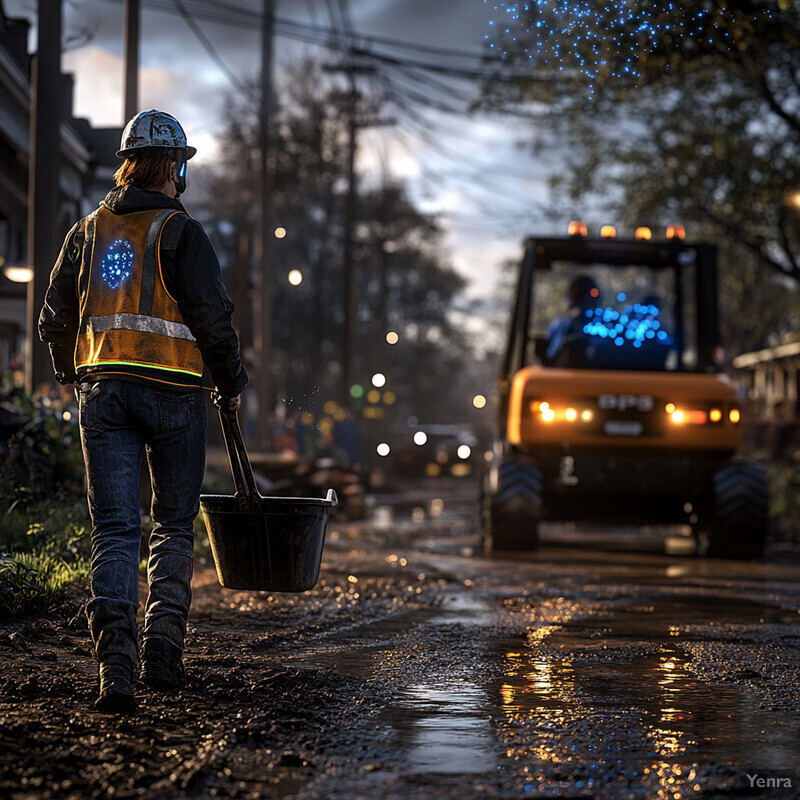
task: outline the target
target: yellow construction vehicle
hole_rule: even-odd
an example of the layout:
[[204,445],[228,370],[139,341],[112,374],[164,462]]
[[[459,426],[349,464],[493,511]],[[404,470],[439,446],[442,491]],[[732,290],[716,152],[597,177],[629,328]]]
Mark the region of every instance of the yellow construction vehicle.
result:
[[736,457],[742,437],[740,400],[736,388],[721,371],[722,352],[719,344],[716,251],[711,244],[687,244],[680,227],[671,227],[665,240],[655,241],[648,229],[638,229],[634,239],[617,239],[615,229],[605,225],[599,238],[587,238],[585,226],[575,222],[566,238],[530,238],[525,244],[507,351],[499,383],[500,413],[497,437],[482,479],[482,532],[485,551],[535,549],[541,521],[579,521],[641,524],[678,523],[692,525],[701,553],[717,557],[754,558],[763,553],[767,524],[767,484],[763,468]]

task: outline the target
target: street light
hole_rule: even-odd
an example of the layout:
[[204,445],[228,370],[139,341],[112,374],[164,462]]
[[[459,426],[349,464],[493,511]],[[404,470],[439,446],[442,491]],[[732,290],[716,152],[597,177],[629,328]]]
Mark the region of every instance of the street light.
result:
[[383,387],[386,383],[386,378],[384,374],[380,373],[375,373],[372,377],[371,381],[373,386],[377,388]]
[[293,286],[299,286],[303,280],[303,276],[302,272],[298,269],[292,269],[288,274],[288,279],[289,283]]

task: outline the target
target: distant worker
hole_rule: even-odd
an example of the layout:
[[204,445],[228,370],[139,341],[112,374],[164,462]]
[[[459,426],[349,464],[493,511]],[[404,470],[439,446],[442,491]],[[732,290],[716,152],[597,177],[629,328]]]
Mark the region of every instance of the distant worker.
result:
[[592,278],[586,275],[580,275],[569,284],[567,295],[568,308],[565,314],[553,320],[549,327],[547,337],[547,345],[545,353],[548,363],[558,367],[584,366],[585,356],[581,351],[580,343],[585,341],[583,326],[585,322],[585,311],[596,306],[600,299],[600,291]]
[[142,535],[138,492],[143,456],[147,459],[153,496],[147,577],[149,586],[142,635],[141,680],[156,690],[176,690],[184,686],[183,645],[190,605],[193,564],[193,523],[198,513],[206,446],[206,412],[201,387],[205,365],[216,387],[214,402],[228,414],[238,409],[247,379],[232,321],[233,305],[222,280],[218,259],[202,226],[188,215],[178,198],[186,189],[187,160],[195,155],[177,118],[152,109],[136,115],[125,127],[117,156],[124,160],[114,177],[116,185],[94,211],[70,229],[54,268],[39,321],[39,337],[49,345],[57,382],[78,385],[80,427],[92,523],[91,596],[86,613],[99,667],[98,710],[125,713],[134,710],[133,683],[139,656],[137,645],[138,571]]

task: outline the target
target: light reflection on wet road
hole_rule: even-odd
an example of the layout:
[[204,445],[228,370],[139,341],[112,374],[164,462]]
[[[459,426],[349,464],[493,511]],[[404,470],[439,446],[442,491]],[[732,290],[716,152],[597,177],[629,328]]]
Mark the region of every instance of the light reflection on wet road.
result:
[[[481,785],[483,796],[681,798],[727,796],[794,797],[800,762],[799,617],[800,567],[792,564],[722,562],[665,554],[648,531],[646,548],[625,548],[626,538],[569,531],[560,540],[556,531],[539,552],[494,559],[476,557],[475,531],[462,505],[438,499],[435,516],[418,513],[425,504],[418,499],[409,507],[380,511],[380,525],[368,531],[369,550],[354,550],[363,569],[386,553],[429,575],[444,575],[461,589],[442,593],[436,608],[370,624],[362,673],[393,688],[377,724],[384,750],[381,768],[351,789],[390,785],[394,796],[413,796],[425,784],[431,797],[470,796]],[[330,666],[358,661],[351,634],[346,643],[336,635],[323,652],[305,653],[302,658]],[[792,791],[747,792],[747,768],[794,781]]]
[[490,721],[486,713],[487,697],[482,687],[465,682],[448,685],[416,684],[402,689],[391,709],[388,722],[397,732],[397,744],[403,751],[403,762],[415,773],[435,772],[442,774],[459,774],[492,772],[497,766],[496,749]]

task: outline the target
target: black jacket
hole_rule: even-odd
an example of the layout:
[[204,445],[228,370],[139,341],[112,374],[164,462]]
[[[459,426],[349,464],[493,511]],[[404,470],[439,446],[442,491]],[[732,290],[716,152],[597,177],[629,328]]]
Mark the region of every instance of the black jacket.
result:
[[[219,262],[212,246],[200,223],[182,214],[168,219],[163,231],[160,251],[161,265],[165,286],[176,301],[183,319],[190,329],[216,387],[224,396],[239,395],[249,379],[239,353],[238,338],[232,324],[233,304],[222,280]],[[79,322],[78,278],[83,250],[84,228],[82,219],[68,233],[52,273],[38,325],[40,339],[49,344],[57,380],[63,383],[78,382],[85,374],[75,374],[74,354]],[[181,203],[159,192],[143,191],[130,186],[114,188],[100,204],[116,214],[122,214],[160,208],[170,208],[185,212]],[[95,369],[90,373],[95,377],[104,377],[102,371]]]

